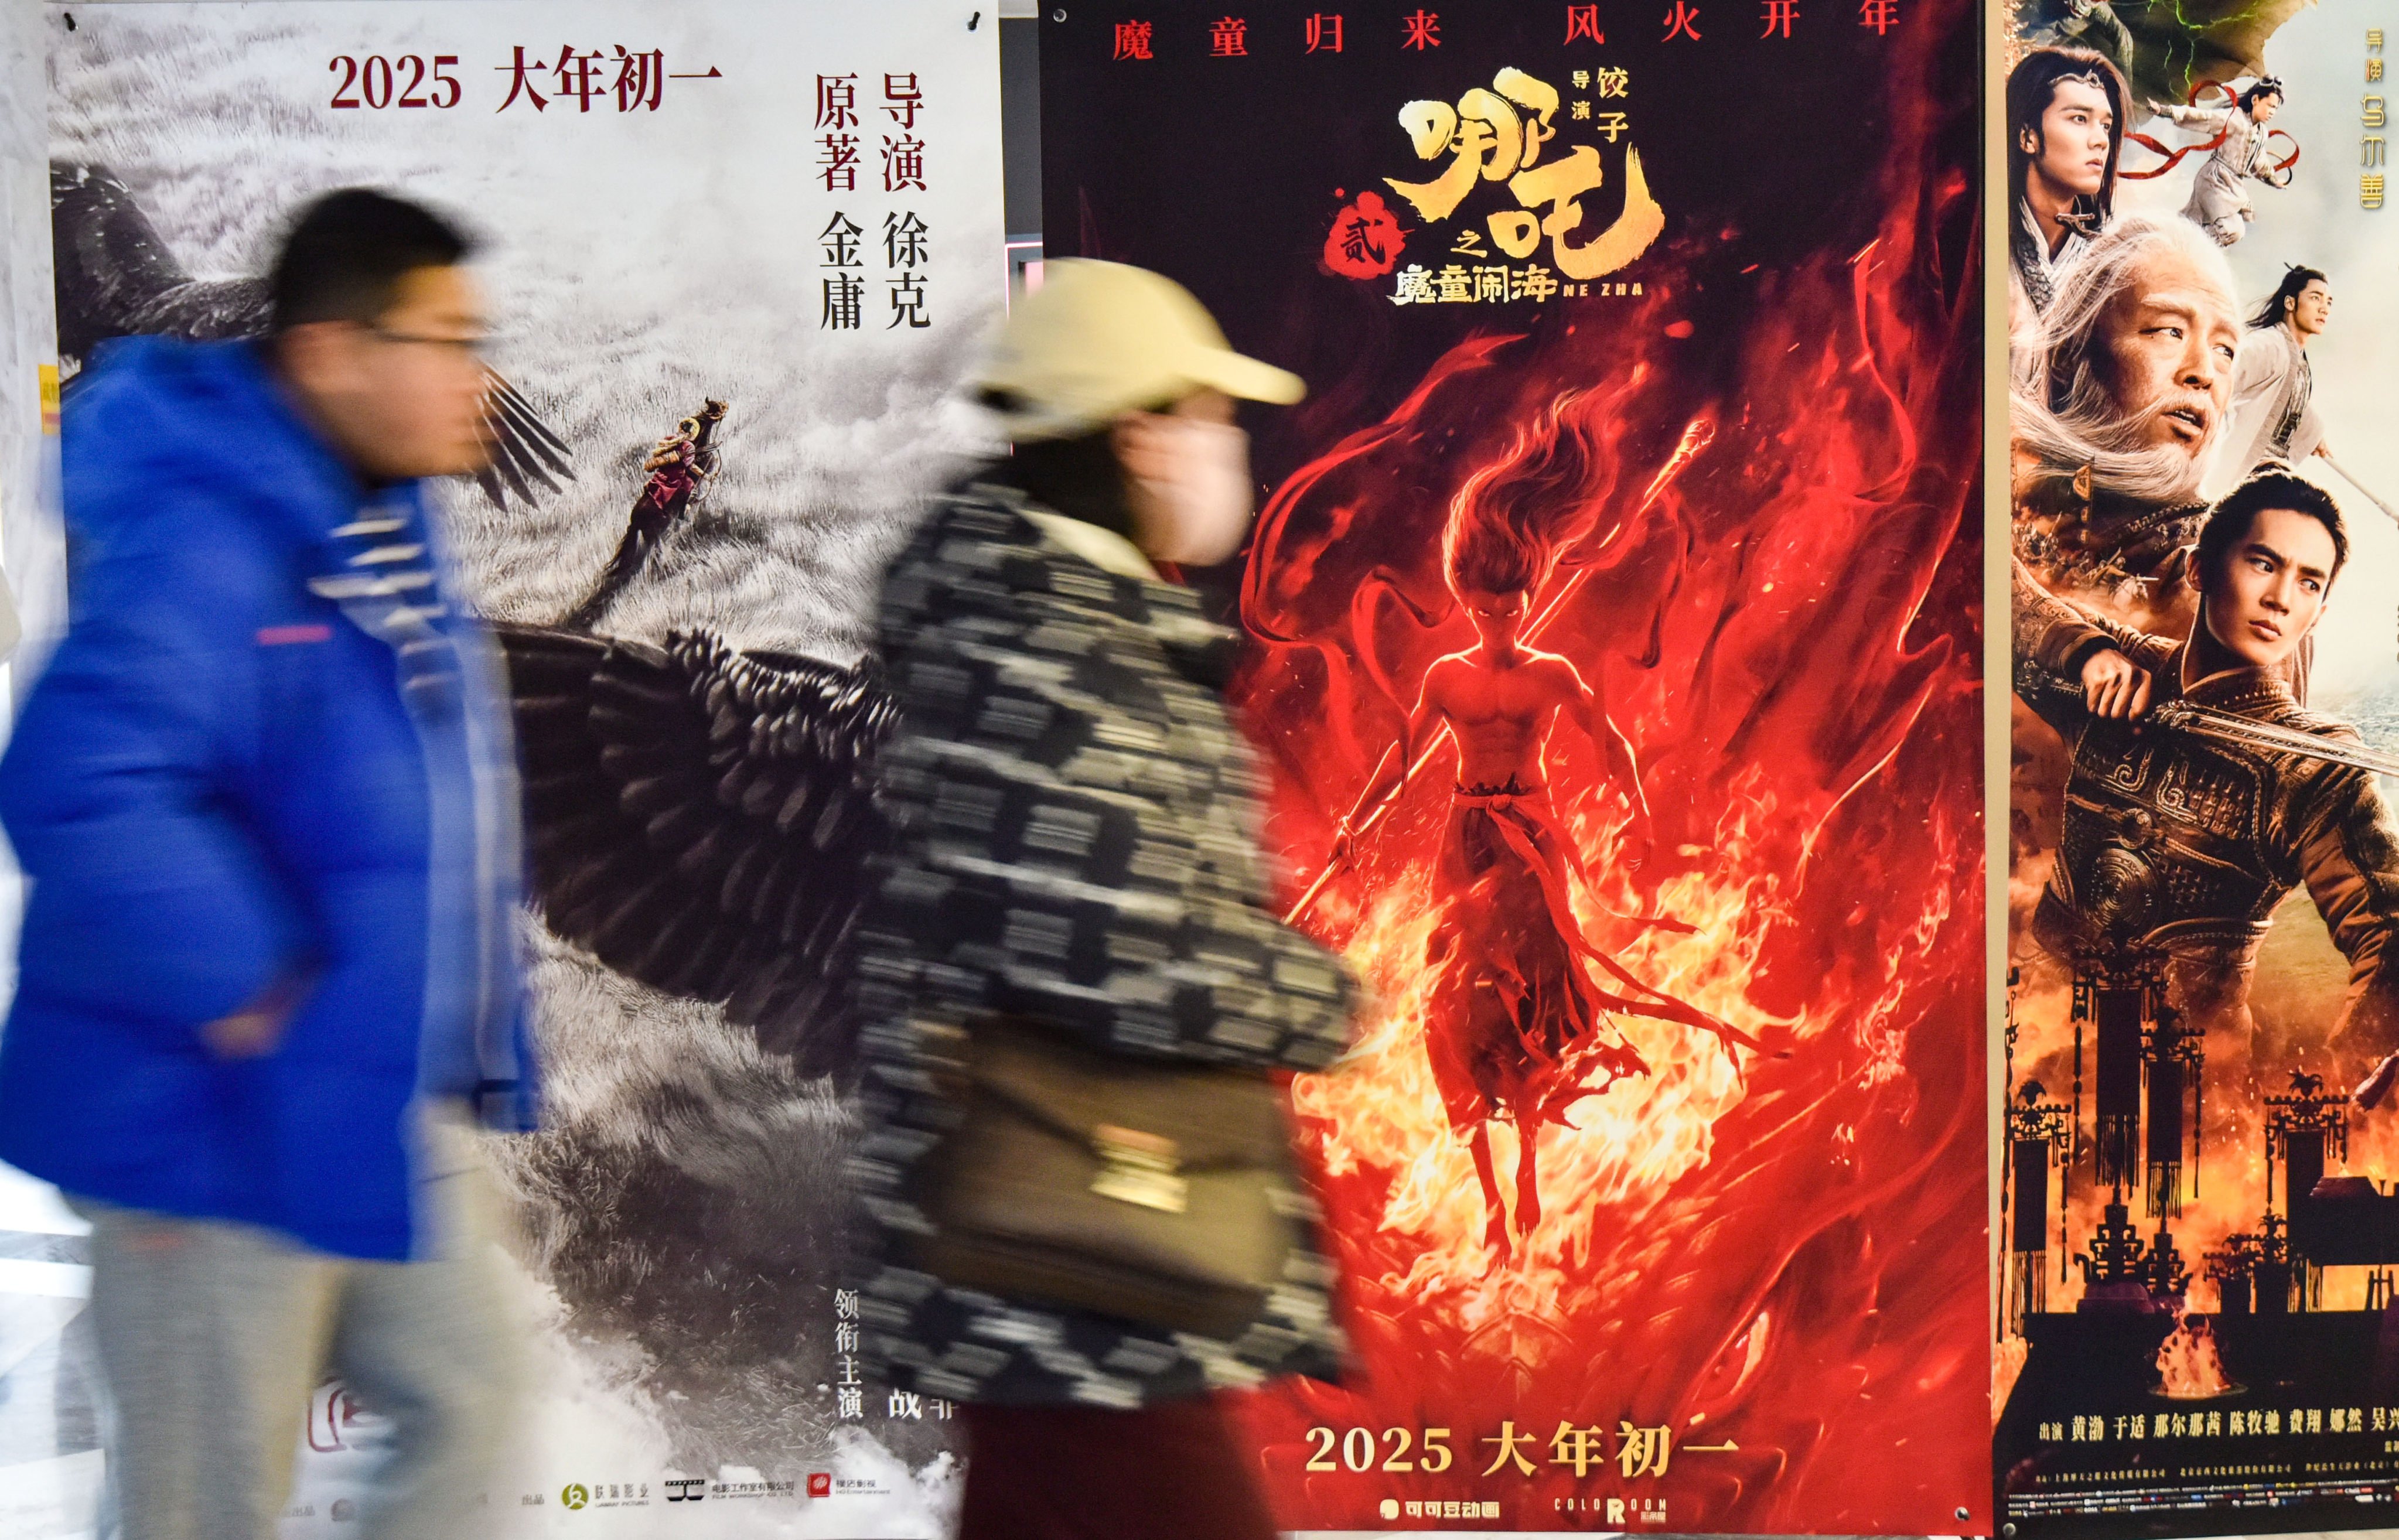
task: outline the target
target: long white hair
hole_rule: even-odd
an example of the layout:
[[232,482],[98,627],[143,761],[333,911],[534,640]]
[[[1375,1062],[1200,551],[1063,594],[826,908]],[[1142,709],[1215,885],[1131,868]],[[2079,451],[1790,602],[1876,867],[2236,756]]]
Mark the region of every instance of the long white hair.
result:
[[2015,443],[2053,466],[2073,472],[2090,466],[2094,487],[2145,502],[2170,505],[2195,501],[2211,453],[2227,427],[2227,412],[2213,414],[2206,440],[2194,450],[2174,445],[2143,447],[2149,419],[2171,402],[2128,415],[2108,392],[2094,363],[2107,344],[2098,329],[2111,304],[2129,288],[2142,261],[2164,248],[2187,257],[2222,291],[2227,315],[2238,318],[2233,276],[2220,249],[2198,227],[2180,218],[2126,215],[2098,236],[2058,284],[2054,298],[2031,334],[2011,350],[2011,431]]

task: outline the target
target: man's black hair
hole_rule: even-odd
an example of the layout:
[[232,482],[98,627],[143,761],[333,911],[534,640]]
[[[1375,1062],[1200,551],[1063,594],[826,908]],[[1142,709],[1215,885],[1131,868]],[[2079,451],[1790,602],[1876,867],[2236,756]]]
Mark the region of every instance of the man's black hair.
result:
[[984,467],[975,479],[1016,488],[1039,506],[1131,539],[1134,534],[1131,500],[1131,483],[1117,456],[1111,430],[1105,426],[1072,438],[1030,441],[1015,445],[1011,453]]
[[2249,320],[2248,325],[2253,330],[2263,329],[2282,323],[2286,317],[2286,309],[2305,290],[2310,282],[2329,282],[2324,271],[2303,265],[2288,264],[2283,279],[2274,291]]
[[[1015,441],[1009,454],[980,468],[970,479],[1012,487],[1052,510],[1131,539],[1134,534],[1130,480],[1117,454],[1112,423],[1104,423],[1069,438]],[[976,397],[981,405],[1002,413],[1020,412],[1031,403],[1022,394],[999,388],[985,388]],[[1172,411],[1177,401],[1171,399],[1132,410],[1160,414]]]
[[2233,547],[2248,536],[2260,511],[2271,508],[2290,509],[2320,522],[2331,535],[2336,553],[2328,584],[2349,559],[2349,538],[2342,514],[2331,495],[2316,484],[2285,469],[2257,471],[2216,504],[2201,532],[2194,561],[2203,591],[2214,585]]
[[273,331],[278,333],[312,322],[343,321],[372,323],[392,307],[401,276],[415,269],[456,265],[471,253],[476,243],[462,231],[421,206],[372,189],[353,188],[328,193],[302,210],[287,236],[269,279]]
[[2279,100],[2285,100],[2285,92],[2282,82],[2277,77],[2267,76],[2259,78],[2243,91],[2238,98],[2238,106],[2246,113],[2261,99],[2270,96]]
[[2102,183],[2096,194],[2077,197],[2078,211],[2095,216],[2090,235],[2113,218],[2113,203],[2122,136],[2128,122],[2126,85],[2114,64],[2093,49],[2061,46],[2036,48],[2017,62],[2006,84],[2009,187],[2012,198],[2023,197],[2026,171],[2040,151],[2026,151],[2020,141],[2027,132],[2038,142],[2044,141],[2043,119],[2061,85],[2070,81],[2094,85],[2106,97],[2111,116],[2108,151]]

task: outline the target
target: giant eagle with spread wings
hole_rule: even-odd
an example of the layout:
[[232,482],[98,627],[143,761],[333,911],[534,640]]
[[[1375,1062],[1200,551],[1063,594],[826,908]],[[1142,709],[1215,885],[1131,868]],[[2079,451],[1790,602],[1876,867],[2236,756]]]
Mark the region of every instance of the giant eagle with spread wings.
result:
[[[593,635],[621,611],[602,603],[574,620],[495,625],[507,666],[523,779],[530,902],[546,933],[534,938],[542,1047],[551,1071],[542,1132],[492,1143],[491,1161],[517,1221],[529,1270],[555,1295],[573,1342],[599,1344],[610,1384],[630,1370],[679,1462],[693,1469],[755,1460],[761,1448],[830,1449],[831,1412],[810,1391],[834,1376],[829,1316],[847,1211],[842,1171],[853,1135],[842,1098],[854,1059],[835,967],[884,837],[871,777],[896,713],[872,660],[850,666],[740,645],[722,632],[622,623],[639,635]],[[206,341],[263,333],[269,304],[260,277],[196,276],[183,259],[192,238],[108,169],[64,155],[50,167],[61,356],[73,368],[109,338],[147,333]],[[576,441],[586,473],[574,490],[568,447],[513,386],[495,376],[489,399],[499,461],[480,481],[495,507],[585,506],[593,464],[626,465],[617,447]],[[784,559],[750,526],[685,517],[700,499],[635,496],[630,523],[667,511],[654,537],[630,543],[611,599],[656,565],[731,561],[749,568]],[[519,569],[566,561],[557,519],[487,523],[495,540],[468,555]],[[603,424],[652,402],[655,384],[629,371],[610,378],[586,415]],[[770,607],[793,601],[760,583],[711,609],[730,623],[782,631]],[[915,1462],[933,1456],[942,1431],[929,1423],[879,1428],[878,1441]],[[690,468],[712,474],[713,444],[695,421]]]
[[[806,1074],[837,1074],[847,1056],[825,995],[829,962],[857,908],[865,860],[879,834],[869,789],[872,752],[888,733],[893,708],[870,671],[779,653],[739,653],[707,631],[675,634],[661,647],[547,627],[502,626],[525,771],[525,807],[535,901],[553,930],[623,975],[670,994],[714,1002]],[[155,334],[209,341],[263,334],[269,319],[267,286],[261,277],[195,278],[176,258],[124,181],[102,166],[53,162],[50,172],[61,357],[75,363],[111,337]],[[565,445],[510,383],[493,373],[488,404],[496,457],[478,481],[495,506],[532,500],[572,474]]]
[[[849,1053],[829,990],[833,960],[861,898],[866,861],[881,836],[871,793],[872,754],[888,734],[894,709],[868,664],[847,669],[789,654],[736,651],[708,630],[672,633],[662,647],[544,626],[502,625],[523,766],[526,823],[535,902],[553,930],[620,974],[669,994],[713,1003],[805,1075],[842,1074]],[[196,278],[180,263],[124,181],[101,166],[53,162],[50,173],[61,358],[75,364],[112,337],[158,334],[204,341],[264,334],[270,316],[266,285],[261,277]],[[478,481],[496,507],[533,500],[573,474],[565,445],[511,384],[492,373],[487,404],[496,454]]]

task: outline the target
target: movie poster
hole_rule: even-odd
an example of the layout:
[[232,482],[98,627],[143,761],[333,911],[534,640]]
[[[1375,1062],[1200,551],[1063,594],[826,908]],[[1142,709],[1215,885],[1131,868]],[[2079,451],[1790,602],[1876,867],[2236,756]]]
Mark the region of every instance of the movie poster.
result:
[[[447,209],[484,236],[502,458],[490,477],[443,491],[471,598],[510,632],[542,919],[527,918],[548,1079],[545,1131],[494,1147],[522,1228],[521,1305],[538,1386],[481,1533],[937,1536],[956,1504],[951,1409],[861,1383],[853,1299],[836,1290],[848,1118],[834,1087],[822,1005],[775,979],[773,948],[726,951],[713,894],[652,884],[661,816],[698,817],[735,756],[685,764],[665,801],[619,807],[623,786],[559,790],[558,757],[604,734],[563,745],[526,709],[525,649],[555,662],[591,636],[657,650],[610,655],[650,683],[661,745],[686,696],[745,711],[799,680],[840,680],[863,645],[874,577],[923,495],[976,442],[954,384],[1005,299],[996,16],[965,4],[848,8],[730,0],[664,7],[613,0],[50,6],[42,15],[49,62],[50,204],[67,412],[89,351],[123,332],[240,336],[262,324],[261,277],[284,218],[313,193],[359,182],[397,188]],[[0,1466],[7,1533],[56,1537],[92,1531],[101,1466],[76,1237],[31,1230],[0,1240]],[[340,1384],[324,1385],[309,1406],[287,1538],[342,1533],[380,1429]],[[603,913],[559,898],[558,864],[579,858]],[[794,870],[786,861],[742,901],[784,915]],[[705,955],[715,973],[654,982]]]
[[2388,11],[2362,3],[2163,6],[2117,1],[2018,8],[2007,49],[2014,649],[2006,1200],[1994,1409],[1999,1520],[2020,1533],[2177,1534],[2391,1526],[2399,1492],[2399,1317],[2392,1313],[2399,1114],[2377,1072],[2399,1039],[2399,898],[2387,774],[2399,768],[2392,585],[2399,457],[2382,421],[2399,365],[2390,275],[2399,235],[2386,202]]
[[1245,562],[1212,585],[1249,644],[1234,699],[1277,772],[1269,833],[1298,922],[1344,952],[1375,992],[1352,1055],[1293,1092],[1341,1263],[1357,1368],[1346,1384],[1274,1386],[1245,1409],[1284,1523],[1307,1531],[1988,1532],[1979,405],[1982,323],[1974,17],[1948,0],[1660,0],[1660,4],[1145,5],[1046,9],[1042,46],[1047,252],[1146,263],[1190,285],[1242,348],[1301,372],[1312,395],[1294,410],[1249,412],[1265,507]]

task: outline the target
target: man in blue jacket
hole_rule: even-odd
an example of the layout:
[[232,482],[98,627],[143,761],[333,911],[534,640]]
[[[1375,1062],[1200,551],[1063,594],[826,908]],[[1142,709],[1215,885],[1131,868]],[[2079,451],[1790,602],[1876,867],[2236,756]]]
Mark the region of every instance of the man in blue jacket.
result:
[[513,752],[489,642],[452,595],[420,478],[472,471],[484,461],[482,317],[463,236],[415,205],[359,189],[326,196],[298,219],[272,276],[273,333],[262,343],[123,342],[93,365],[64,419],[64,487],[74,545],[71,628],[30,696],[0,768],[0,818],[30,879],[16,996],[0,1040],[0,1157],[57,1183],[94,1223],[92,1319],[116,1412],[110,1463],[126,1540],[264,1540],[274,1533],[312,1387],[330,1373],[394,1425],[389,1456],[359,1514],[362,1540],[466,1534],[516,1388],[500,1258],[473,1158],[471,1127],[529,1128],[533,1101],[512,926],[519,870]]

